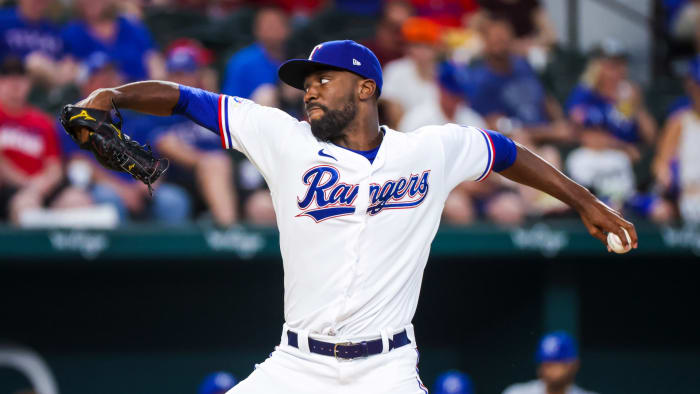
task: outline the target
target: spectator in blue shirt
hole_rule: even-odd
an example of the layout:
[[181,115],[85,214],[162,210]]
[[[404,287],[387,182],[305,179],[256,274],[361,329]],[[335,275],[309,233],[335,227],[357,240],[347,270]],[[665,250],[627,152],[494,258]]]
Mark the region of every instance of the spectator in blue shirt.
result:
[[612,39],[607,39],[600,42],[582,76],[582,83],[574,90],[566,104],[568,116],[579,132],[581,146],[569,154],[566,161],[567,172],[575,180],[591,189],[601,199],[616,209],[625,209],[658,222],[668,221],[672,216],[672,210],[668,202],[652,194],[641,194],[637,188],[637,182],[632,163],[639,161],[644,147],[653,144],[656,139],[656,123],[645,108],[641,90],[627,78],[627,55],[620,43]]
[[113,0],[76,0],[77,11],[81,18],[68,24],[64,29],[62,34],[67,53],[79,61],[85,61],[93,52],[104,52],[113,60],[127,81],[150,79],[163,79],[165,74],[163,60],[154,47],[154,43],[148,29],[139,21],[118,14],[117,3]]
[[645,108],[640,88],[627,78],[627,55],[620,43],[612,39],[606,39],[595,49],[592,59],[583,74],[581,84],[575,88],[566,103],[566,110],[574,124],[584,129],[583,142],[587,143],[589,135],[594,135],[598,139],[604,140],[595,143],[606,147],[624,150],[634,160],[638,159],[639,154],[637,146],[653,144],[656,134],[656,123]]
[[[239,220],[239,199],[242,203],[243,213],[247,220],[256,224],[274,225],[275,219],[272,201],[263,179],[251,163],[244,159],[235,166],[230,155],[221,149],[221,141],[219,137],[203,127],[182,116],[154,117],[152,140],[160,154],[171,159],[171,168],[166,176],[168,181],[184,187],[194,199],[194,214],[208,210],[215,224],[221,227],[229,227]],[[204,68],[195,45],[174,47],[167,56],[168,79],[173,82],[194,87],[201,87]],[[238,181],[238,190],[234,181]]]
[[0,9],[0,61],[10,55],[22,58],[30,75],[36,80],[54,86],[69,82],[75,75],[75,64],[64,60],[64,46],[58,27],[45,17],[45,13],[50,2],[49,0],[20,0],[16,7],[4,8]]
[[256,14],[253,30],[256,42],[242,49],[232,56],[227,65],[222,90],[225,94],[238,96],[255,100],[255,90],[264,85],[276,85],[278,80],[277,69],[285,57],[285,43],[289,34],[289,30],[287,18],[283,11],[278,8],[263,8]]
[[547,95],[537,76],[525,58],[513,54],[513,30],[508,21],[500,16],[492,16],[485,22],[482,32],[484,43],[484,58],[473,63],[469,68],[468,93],[472,107],[486,119],[488,127],[513,136],[519,142],[532,145],[548,142],[559,142],[571,140],[572,134],[557,102]]
[[[113,205],[119,213],[120,221],[125,222],[131,218],[144,219],[153,219],[164,224],[175,225],[184,223],[189,217],[191,203],[185,191],[174,185],[159,181],[155,187],[156,191],[150,199],[146,186],[139,181],[135,180],[127,173],[108,170],[100,165],[89,152],[79,149],[78,145],[64,132],[61,132],[61,146],[67,160],[69,179],[73,185],[88,191],[94,203]],[[88,96],[94,89],[117,86],[124,83],[124,78],[111,59],[105,53],[97,52],[90,56],[83,66],[84,72],[79,80],[82,98]],[[151,129],[151,124],[147,119],[130,111],[120,111],[124,117],[124,131],[135,140],[149,142],[147,131]]]

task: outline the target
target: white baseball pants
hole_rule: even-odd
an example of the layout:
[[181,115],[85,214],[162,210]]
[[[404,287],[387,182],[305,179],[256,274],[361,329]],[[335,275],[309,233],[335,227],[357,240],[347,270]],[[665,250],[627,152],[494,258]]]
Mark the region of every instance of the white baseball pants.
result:
[[351,360],[338,360],[333,357],[308,352],[308,343],[304,339],[304,333],[300,333],[299,339],[300,347],[307,349],[298,349],[287,344],[286,325],[280,343],[267,360],[257,365],[254,371],[244,380],[231,389],[227,394],[275,394],[279,393],[302,394],[425,394],[429,392],[422,383],[418,374],[418,356],[412,326],[407,330],[411,343],[388,352]]

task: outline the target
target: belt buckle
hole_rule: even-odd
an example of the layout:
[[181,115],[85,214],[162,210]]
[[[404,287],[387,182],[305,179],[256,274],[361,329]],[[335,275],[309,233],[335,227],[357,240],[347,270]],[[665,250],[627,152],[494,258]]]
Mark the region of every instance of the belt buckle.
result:
[[346,358],[341,356],[339,357],[337,351],[338,353],[338,346],[350,346],[355,345],[354,343],[350,342],[341,342],[343,343],[338,343],[334,344],[333,349],[333,354],[334,358],[338,361],[345,360],[350,360],[353,358]]

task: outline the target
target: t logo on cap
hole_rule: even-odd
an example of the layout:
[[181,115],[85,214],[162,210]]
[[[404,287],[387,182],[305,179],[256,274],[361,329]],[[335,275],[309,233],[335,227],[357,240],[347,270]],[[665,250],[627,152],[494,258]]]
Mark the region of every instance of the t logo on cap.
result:
[[315,46],[311,52],[308,58],[308,60],[313,60],[313,57],[317,50],[321,48],[323,44],[319,44]]

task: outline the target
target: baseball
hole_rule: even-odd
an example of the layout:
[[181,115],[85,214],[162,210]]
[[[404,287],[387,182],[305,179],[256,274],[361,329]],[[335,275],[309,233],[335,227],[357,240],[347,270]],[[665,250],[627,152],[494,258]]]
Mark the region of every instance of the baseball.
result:
[[626,229],[622,228],[624,232],[628,242],[628,246],[625,248],[623,245],[619,236],[612,232],[608,233],[607,240],[608,245],[610,250],[616,253],[621,254],[628,252],[631,248],[631,240],[629,235]]

